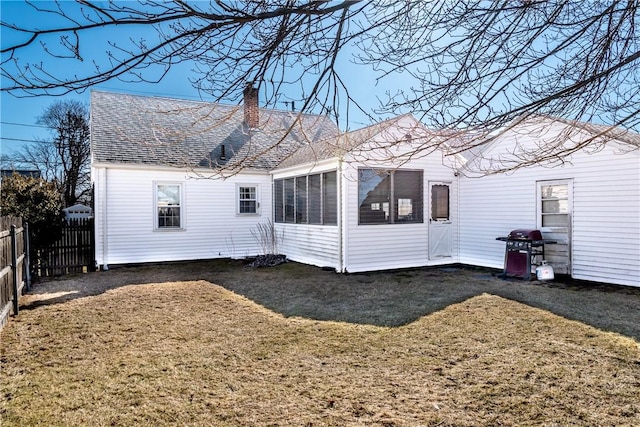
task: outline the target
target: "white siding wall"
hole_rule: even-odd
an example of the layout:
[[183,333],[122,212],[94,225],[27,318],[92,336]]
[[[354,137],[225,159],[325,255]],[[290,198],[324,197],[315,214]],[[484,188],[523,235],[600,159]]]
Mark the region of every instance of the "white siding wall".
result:
[[[331,226],[277,223],[275,225],[278,235],[282,237],[280,249],[290,260],[323,267],[332,267],[340,270],[340,225]],[[322,172],[334,171],[339,167],[336,159],[330,160],[288,169],[284,171],[280,170],[274,173],[273,178],[277,179],[314,174]],[[341,181],[338,177],[338,186]],[[340,212],[340,206],[337,211]]]
[[331,267],[337,270],[340,268],[339,251],[339,226],[327,226],[296,224],[276,224],[276,228],[283,238],[283,242],[280,246],[281,250],[290,260],[322,267]]
[[[460,262],[468,264],[502,268],[504,259],[504,242],[495,241],[495,237],[507,235],[514,228],[536,228],[536,181],[572,179],[573,194],[572,243],[572,278],[635,286],[640,286],[640,157],[638,151],[620,155],[613,146],[608,146],[603,150],[590,155],[583,152],[572,155],[571,162],[555,168],[536,167],[519,170],[509,175],[496,175],[479,178],[461,178],[460,183],[461,200],[460,207]],[[492,152],[500,152],[501,142],[493,147]]]
[[[423,170],[423,178],[424,222],[419,224],[388,224],[362,225],[358,224],[359,217],[358,194],[358,175],[357,171],[359,167],[373,167],[388,168],[395,167],[385,160],[376,161],[376,153],[354,153],[356,159],[367,158],[366,162],[353,161],[349,158],[345,159],[344,168],[344,223],[345,234],[344,239],[345,267],[348,272],[356,272],[437,265],[458,262],[458,237],[457,233],[458,213],[458,196],[457,180],[452,169],[444,165],[442,153],[437,151],[423,157],[414,159],[397,166],[404,169]],[[453,236],[452,257],[429,260],[428,228],[430,203],[429,181],[439,181],[451,183],[451,215]],[[390,152],[384,152],[383,156],[388,156]]]
[[[271,216],[272,203],[270,177],[266,174],[243,173],[223,181],[219,180],[190,178],[184,171],[123,169],[110,168],[96,174],[96,241],[98,264],[111,264],[251,256],[260,253],[260,248],[250,231],[259,223],[266,223]],[[155,186],[156,182],[179,182],[183,184],[184,197],[183,216],[183,230],[154,230],[155,212],[154,208]],[[236,215],[237,184],[250,184],[259,186],[260,215]],[[105,226],[105,212],[108,219]]]

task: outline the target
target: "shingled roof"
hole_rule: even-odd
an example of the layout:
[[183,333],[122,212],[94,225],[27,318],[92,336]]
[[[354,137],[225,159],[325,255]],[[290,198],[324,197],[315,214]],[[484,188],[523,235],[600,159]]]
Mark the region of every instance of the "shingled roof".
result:
[[407,113],[363,128],[341,134],[341,135],[302,147],[283,160],[278,167],[283,168],[334,158],[338,158],[360,147],[365,143],[379,138],[382,142],[369,148],[380,148],[385,149],[401,141],[393,139],[401,135],[402,142],[409,138],[422,138],[421,148],[426,151],[436,148],[449,149],[448,142],[460,137],[461,132],[450,132],[443,130],[434,130],[428,129],[418,122],[412,114]]
[[259,109],[259,125],[253,129],[246,126],[243,107],[214,103],[96,91],[91,92],[91,149],[94,163],[154,165],[185,167],[223,168],[237,170],[245,168],[271,169],[293,152],[302,146],[338,135],[340,130],[328,117],[324,116],[265,109]]

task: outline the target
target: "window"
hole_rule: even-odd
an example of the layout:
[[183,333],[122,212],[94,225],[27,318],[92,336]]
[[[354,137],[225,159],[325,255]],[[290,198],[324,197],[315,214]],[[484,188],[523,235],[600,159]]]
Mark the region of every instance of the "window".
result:
[[273,185],[274,203],[274,222],[279,223],[284,222],[284,180],[275,180]]
[[359,224],[419,223],[423,222],[423,171],[397,170],[392,171],[373,169],[358,169]]
[[568,227],[570,210],[569,188],[568,184],[560,183],[542,183],[539,185],[541,198],[541,225],[544,227]]
[[308,223],[307,198],[307,177],[305,176],[295,178],[296,184],[296,223]]
[[274,180],[274,212],[275,222],[284,223],[337,225],[337,172],[328,172],[291,178]]
[[322,224],[322,195],[321,174],[316,174],[308,176],[308,208],[309,224]]
[[337,225],[337,176],[336,172],[323,173],[323,180],[322,184],[323,190],[323,195],[322,199],[323,203],[323,223],[330,225]]
[[295,222],[295,178],[284,179],[284,222],[291,223]]
[[449,206],[450,208],[449,191],[449,185],[434,184],[431,188],[431,219],[434,221],[448,221],[450,218]]
[[182,207],[182,184],[156,184],[156,213],[157,217],[156,229],[178,229],[182,228],[182,217],[181,213]]
[[258,190],[257,186],[246,185],[238,185],[238,214],[258,214],[259,203],[258,200]]

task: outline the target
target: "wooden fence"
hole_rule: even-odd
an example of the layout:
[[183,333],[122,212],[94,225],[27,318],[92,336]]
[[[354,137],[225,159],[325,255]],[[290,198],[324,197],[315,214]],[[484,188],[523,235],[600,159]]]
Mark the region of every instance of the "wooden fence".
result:
[[22,221],[20,218],[8,217],[0,217],[0,329],[6,322],[12,311],[14,315],[18,314],[19,308],[19,297],[26,285],[27,291],[30,286],[28,225],[22,226]]
[[86,219],[71,219],[61,226],[60,238],[54,243],[43,248],[38,248],[37,253],[38,262],[33,271],[40,277],[49,277],[73,273],[95,271],[95,251],[94,222],[92,218]]

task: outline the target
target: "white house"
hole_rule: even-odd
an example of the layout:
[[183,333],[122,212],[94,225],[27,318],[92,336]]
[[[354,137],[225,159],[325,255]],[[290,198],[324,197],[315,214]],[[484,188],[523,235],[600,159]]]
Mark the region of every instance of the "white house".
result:
[[[444,151],[438,147],[443,139],[441,135],[429,131],[411,115],[404,115],[360,130],[343,134],[336,138],[303,147],[280,164],[272,173],[274,181],[274,222],[283,242],[281,246],[289,259],[321,266],[329,266],[341,272],[355,272],[446,264],[458,261],[458,187],[453,168],[445,163]],[[418,156],[415,151],[418,147],[422,150]]]
[[268,171],[301,145],[336,135],[339,130],[327,117],[258,109],[257,90],[248,87],[245,91],[245,107],[154,97],[136,96],[96,91],[91,93],[91,128],[92,174],[95,191],[96,262],[104,268],[114,264],[249,256],[260,253],[260,246],[250,231],[258,224],[267,223],[272,217],[272,181]]
[[[459,259],[461,263],[490,267],[502,268],[504,260],[504,242],[496,241],[495,237],[507,235],[512,229],[526,228],[542,230],[543,237],[559,242],[545,247],[546,257],[556,272],[579,279],[640,287],[640,135],[615,128],[537,116],[516,122],[492,138],[460,169],[459,242]],[[490,173],[500,169],[507,169],[531,156],[545,156],[547,160],[510,172]],[[584,140],[590,143],[562,160],[553,157],[560,150],[578,148]]]
[[[99,265],[144,262],[252,256],[262,252],[251,231],[261,224],[273,221],[280,249],[289,259],[346,272],[356,272],[460,263],[497,268],[503,268],[505,243],[495,239],[521,228],[541,229],[545,237],[559,242],[546,247],[546,257],[557,272],[581,279],[640,287],[640,135],[595,125],[540,117],[517,121],[500,133],[488,137],[480,147],[461,154],[448,154],[465,135],[430,131],[408,114],[352,132],[342,133],[325,117],[259,109],[255,90],[247,88],[244,107],[99,92],[92,92],[92,170],[95,187],[96,259]],[[554,162],[553,149],[546,161],[507,172],[502,171],[531,153],[538,155],[542,148],[576,148],[564,161]],[[577,148],[583,140],[591,141],[587,148]]]

